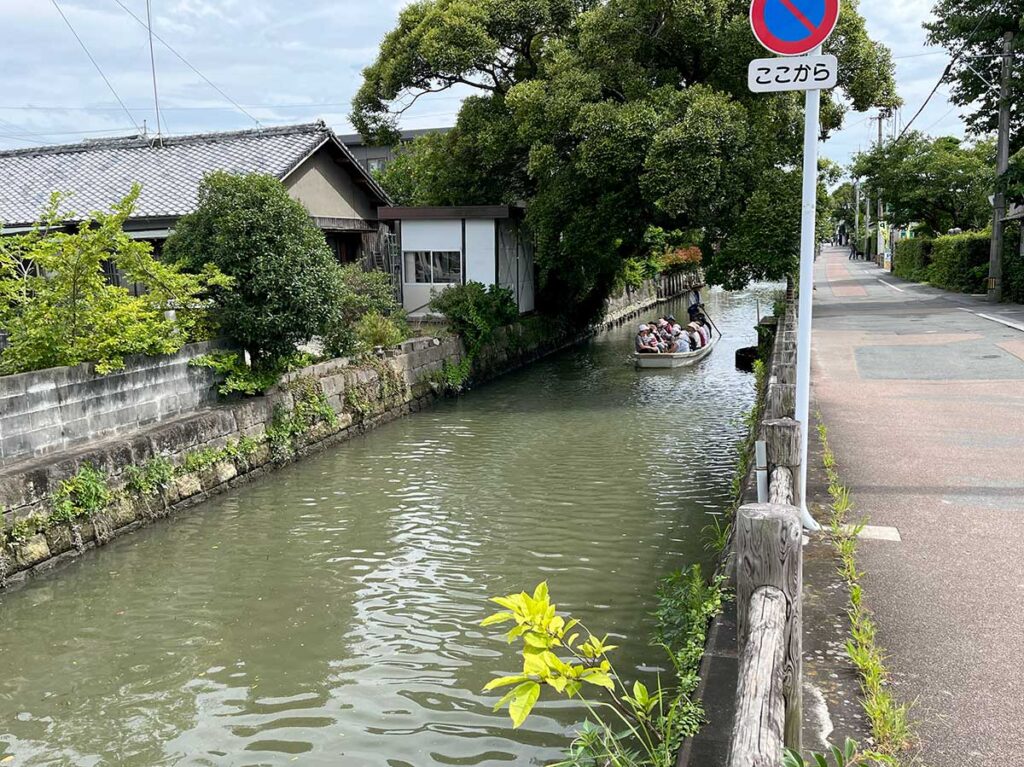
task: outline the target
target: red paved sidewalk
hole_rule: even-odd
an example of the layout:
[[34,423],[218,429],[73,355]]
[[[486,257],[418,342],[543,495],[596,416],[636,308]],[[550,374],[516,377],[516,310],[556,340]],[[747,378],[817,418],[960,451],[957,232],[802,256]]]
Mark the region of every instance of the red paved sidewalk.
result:
[[1000,766],[1015,764],[1024,752],[1024,333],[978,315],[1024,320],[1019,307],[989,308],[975,300],[897,280],[871,264],[847,261],[846,251],[826,248],[816,266],[813,397],[829,428],[830,440],[858,510],[869,517],[871,524],[898,528],[902,543],[867,540],[860,547],[867,603],[876,615],[882,645],[888,650],[900,698],[915,701],[914,716],[922,741],[922,760],[931,767]]

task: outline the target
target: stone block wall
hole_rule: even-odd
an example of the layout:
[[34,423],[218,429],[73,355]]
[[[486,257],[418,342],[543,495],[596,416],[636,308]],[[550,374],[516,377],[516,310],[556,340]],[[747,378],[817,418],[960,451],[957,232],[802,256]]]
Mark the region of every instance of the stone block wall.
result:
[[92,364],[50,369],[0,377],[0,467],[29,457],[56,453],[75,446],[163,421],[175,416],[215,404],[214,375],[209,369],[188,367],[191,360],[211,351],[211,343],[186,345],[178,354],[164,357],[129,357],[123,370],[104,376],[95,375]]

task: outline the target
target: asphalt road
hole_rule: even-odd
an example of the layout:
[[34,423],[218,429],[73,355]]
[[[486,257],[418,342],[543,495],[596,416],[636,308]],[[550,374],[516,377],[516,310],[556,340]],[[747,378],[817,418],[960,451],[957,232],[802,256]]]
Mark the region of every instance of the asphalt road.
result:
[[880,642],[888,651],[896,689],[903,700],[914,701],[913,717],[920,735],[920,760],[931,767],[996,766],[1015,764],[1024,752],[1024,306],[991,307],[983,301],[904,282],[867,263],[847,261],[845,250],[825,249],[816,266],[813,371],[814,400],[826,421],[844,481],[851,486],[855,505],[874,525],[897,527],[903,542],[865,540],[860,550],[867,604],[876,614]]

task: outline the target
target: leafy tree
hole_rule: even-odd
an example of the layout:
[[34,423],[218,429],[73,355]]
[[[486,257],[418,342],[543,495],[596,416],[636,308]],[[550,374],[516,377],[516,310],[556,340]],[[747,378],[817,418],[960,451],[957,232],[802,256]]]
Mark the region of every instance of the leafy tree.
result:
[[898,141],[890,141],[855,156],[852,168],[853,176],[866,178],[866,192],[873,195],[881,191],[892,222],[901,226],[916,222],[923,225],[927,233],[942,234],[952,228],[971,229],[984,227],[990,219],[991,211],[988,199],[993,187],[994,144],[990,139],[969,145],[954,137],[929,138],[918,132],[912,132]]
[[845,230],[853,237],[854,231],[857,218],[856,211],[856,191],[852,182],[846,181],[837,186],[829,195],[832,219],[836,227],[845,226]]
[[[9,345],[0,358],[0,370],[9,373],[95,361],[101,374],[123,367],[127,354],[167,355],[178,351],[203,324],[206,312],[204,297],[210,288],[226,289],[232,282],[215,268],[197,260],[195,274],[189,274],[153,258],[150,244],[127,237],[122,227],[132,213],[141,187],[137,186],[108,212],[95,212],[84,219],[73,232],[66,231],[63,222],[74,215],[61,211],[63,198],[55,193],[36,226],[27,234],[0,238],[0,324],[7,332]],[[146,288],[134,296],[125,288],[109,284],[104,266],[109,263],[130,281]]]
[[181,218],[165,247],[167,257],[195,270],[208,260],[236,280],[233,289],[216,292],[217,312],[223,331],[250,353],[254,367],[272,366],[276,361],[293,353],[297,345],[332,330],[332,323],[343,314],[338,305],[339,268],[322,234],[301,204],[290,197],[281,182],[269,175],[254,174],[243,176],[217,172],[207,175],[200,187],[197,211]]
[[998,122],[999,91],[990,84],[1000,84],[1004,32],[1016,32],[1012,55],[1010,100],[1011,110],[1011,153],[1024,149],[1024,115],[1021,110],[1024,103],[1024,7],[1019,0],[938,0],[933,9],[936,20],[924,24],[930,44],[943,46],[954,56],[961,54],[948,70],[947,79],[952,83],[951,99],[956,105],[973,109],[964,117],[969,129],[978,136],[996,131]]
[[[629,262],[649,255],[644,237],[650,226],[682,231],[701,246],[712,274],[725,283],[784,276],[792,265],[793,241],[758,236],[753,223],[781,182],[780,172],[799,164],[802,134],[802,97],[796,94],[754,95],[746,87],[746,62],[762,53],[749,31],[748,4],[739,0],[423,0],[406,8],[385,40],[354,102],[352,121],[364,135],[393,139],[403,109],[423,95],[460,86],[477,92],[464,103],[453,131],[414,142],[385,175],[385,184],[401,201],[425,204],[528,202],[527,220],[535,240],[543,309],[593,317]],[[828,50],[840,58],[840,83],[845,100],[823,93],[822,132],[840,127],[848,102],[858,109],[896,106],[890,52],[869,39],[854,2],[847,2]],[[776,207],[771,221],[799,223],[799,196],[786,195],[787,208]]]

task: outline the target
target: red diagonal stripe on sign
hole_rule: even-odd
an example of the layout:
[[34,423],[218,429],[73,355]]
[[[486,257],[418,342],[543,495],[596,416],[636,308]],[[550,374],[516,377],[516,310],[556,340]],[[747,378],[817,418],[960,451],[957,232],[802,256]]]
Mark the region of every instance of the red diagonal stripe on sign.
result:
[[816,27],[796,6],[791,0],[781,0],[782,4],[793,14],[795,18],[811,32],[816,31]]

